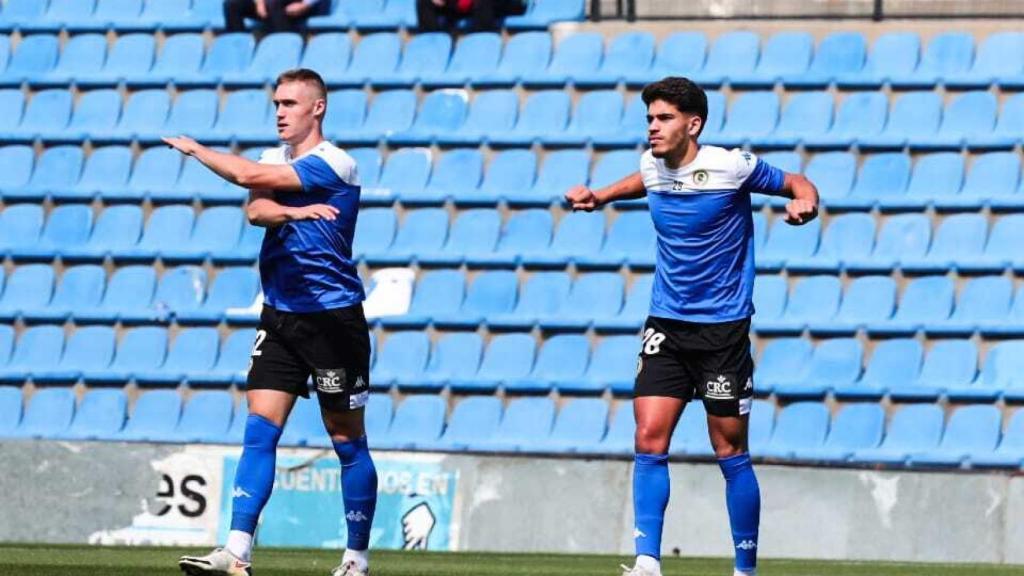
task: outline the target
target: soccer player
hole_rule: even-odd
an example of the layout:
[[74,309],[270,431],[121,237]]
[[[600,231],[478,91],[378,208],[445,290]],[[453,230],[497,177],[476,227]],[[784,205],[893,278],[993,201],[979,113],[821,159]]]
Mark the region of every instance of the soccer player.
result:
[[641,96],[647,107],[649,150],[642,156],[640,171],[598,191],[577,185],[565,195],[575,210],[590,210],[616,200],[647,197],[657,237],[656,269],[649,316],[644,327],[635,385],[636,450],[633,481],[636,559],[634,567],[624,567],[624,576],[660,576],[661,538],[670,485],[667,455],[672,434],[687,401],[699,397],[706,408],[710,439],[726,483],[726,502],[735,550],[735,575],[755,575],[760,506],[759,488],[747,450],[747,428],[753,392],[749,335],[755,267],[750,193],[755,192],[791,197],[786,207],[786,222],[798,226],[817,217],[817,189],[801,175],[785,173],[745,151],[698,144],[698,139],[707,117],[707,96],[696,84],[685,78],[670,77],[646,86]]
[[364,291],[352,259],[352,242],[360,194],[356,164],[350,156],[324,139],[321,128],[326,109],[326,89],[320,75],[306,68],[281,73],[273,95],[278,133],[284,145],[265,151],[258,164],[236,155],[217,152],[183,136],[163,139],[172,147],[195,158],[228,181],[251,190],[246,212],[250,223],[267,228],[260,255],[260,270],[265,302],[253,348],[247,382],[248,417],[233,491],[231,529],[225,546],[201,557],[183,556],[178,565],[189,575],[251,575],[251,547],[259,516],[270,495],[275,477],[275,451],[285,422],[298,396],[309,397],[307,382],[313,377],[323,420],[341,464],[341,482],[349,540],[340,565],[331,572],[332,576],[365,576],[369,574],[367,549],[377,496],[377,473],[366,444],[363,415],[368,396],[370,350],[368,328],[362,308]]

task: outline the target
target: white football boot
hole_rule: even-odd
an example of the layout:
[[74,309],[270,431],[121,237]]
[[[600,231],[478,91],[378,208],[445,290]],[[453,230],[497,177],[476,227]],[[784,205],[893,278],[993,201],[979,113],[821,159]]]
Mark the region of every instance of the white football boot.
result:
[[369,576],[370,572],[369,567],[364,571],[358,569],[356,562],[350,560],[334,568],[331,572],[331,576]]
[[181,570],[190,576],[252,576],[251,563],[242,561],[224,548],[217,548],[205,556],[182,556],[179,560],[178,564]]

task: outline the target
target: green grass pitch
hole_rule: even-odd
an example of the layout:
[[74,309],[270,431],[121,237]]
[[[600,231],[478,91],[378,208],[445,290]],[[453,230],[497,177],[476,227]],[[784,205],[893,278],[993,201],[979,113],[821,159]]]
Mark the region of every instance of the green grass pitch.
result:
[[[377,551],[373,553],[373,576],[619,576],[618,565],[630,559],[616,556],[404,552]],[[209,551],[168,548],[142,548],[34,545],[30,546],[0,545],[0,576],[78,576],[179,575],[175,561],[180,553]],[[761,563],[758,576],[890,576],[919,575],[996,576],[1024,574],[1024,567],[1016,566],[839,562],[766,560]],[[339,559],[339,552],[321,550],[261,549],[256,552],[254,576],[326,576]],[[664,571],[666,576],[731,576],[731,562],[724,559],[673,558],[665,560]]]

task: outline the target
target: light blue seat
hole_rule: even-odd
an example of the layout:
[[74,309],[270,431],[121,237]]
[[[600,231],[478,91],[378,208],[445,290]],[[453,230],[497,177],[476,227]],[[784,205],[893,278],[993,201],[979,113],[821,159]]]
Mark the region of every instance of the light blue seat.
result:
[[626,77],[631,74],[644,73],[651,67],[654,57],[656,40],[653,34],[645,31],[639,32],[626,32],[616,36],[607,49],[600,66],[597,70],[592,72],[575,74],[573,80],[574,85],[587,88],[612,88],[621,83],[625,82]]
[[544,246],[538,251],[521,252],[521,262],[526,266],[559,268],[576,258],[598,253],[604,242],[605,218],[602,213],[573,212],[564,216],[560,222],[550,246]]
[[[177,77],[192,77],[197,76],[205,55],[204,41],[202,35],[194,33],[173,34],[166,38],[151,68],[144,70],[135,70],[125,75],[124,80],[127,86],[131,88],[161,88],[165,90],[166,84],[174,82]],[[161,2],[148,1],[147,6],[166,3],[170,4],[172,0],[165,0]]]
[[[0,325],[0,366],[6,365],[10,359],[14,345],[14,330],[13,326],[5,325]],[[2,287],[2,278],[3,274],[0,272],[0,287]],[[6,392],[0,392],[0,394],[6,394]],[[8,401],[4,398],[3,402]],[[19,415],[20,418],[20,410]]]
[[787,103],[778,125],[771,134],[756,137],[752,141],[752,145],[764,148],[772,148],[791,149],[803,142],[805,138],[817,137],[827,132],[832,123],[834,96],[825,92],[795,93]]
[[[65,246],[60,249],[60,255],[66,261],[100,261],[113,250],[127,248],[136,244],[141,234],[143,214],[140,207],[131,205],[106,207],[100,214],[87,239],[78,244]],[[93,154],[100,154],[99,150]]]
[[1024,232],[1020,228],[1024,223],[1024,216],[1015,214],[1003,216],[996,220],[990,234],[983,253],[972,261],[961,263],[960,268],[967,272],[978,273],[999,273],[1010,267],[1021,268],[1021,259],[1017,251],[1013,247]]
[[[299,66],[305,68],[317,70],[328,87],[333,88],[345,82],[346,72],[351,60],[353,49],[351,39],[348,34],[340,32],[320,32],[309,38],[306,44]],[[337,113],[337,109],[332,109],[332,114]]]
[[465,122],[468,106],[468,94],[463,90],[438,90],[427,95],[422,104],[415,120],[409,129],[386,135],[387,142],[394,146],[426,146],[434,142],[439,133],[454,132]]
[[516,273],[509,271],[488,271],[478,274],[470,284],[459,311],[454,313],[434,314],[433,325],[440,329],[473,329],[482,324],[492,315],[510,312],[513,308],[518,296],[518,287]]
[[256,271],[248,267],[231,267],[220,269],[209,290],[209,294],[200,306],[180,309],[175,310],[175,319],[180,324],[216,324],[223,320],[227,309],[232,308],[244,308],[251,305],[259,292],[259,278]]
[[[590,186],[595,189],[608,186],[634,173],[640,161],[640,154],[635,150],[614,150],[605,153],[594,166],[590,179]],[[638,199],[634,200],[626,200],[617,202],[614,206],[619,209],[645,209],[647,205],[645,199]]]
[[131,150],[125,146],[108,146],[100,148],[95,148],[90,156],[86,160],[79,179],[65,188],[55,188],[49,191],[49,195],[56,201],[88,201],[93,199],[103,190],[110,187],[125,187],[130,172],[132,156]]
[[2,13],[0,13],[0,31],[7,32],[13,31],[23,24],[40,20],[45,12],[48,5],[48,3],[35,0],[10,0],[4,4]]
[[[569,294],[558,312],[550,317],[540,318],[538,324],[543,331],[572,331],[583,332],[597,320],[615,318],[619,313],[623,305],[624,279],[618,272],[596,272],[578,276]],[[575,304],[581,302],[589,302],[588,306],[584,309]]]
[[822,402],[799,402],[787,406],[780,411],[771,440],[767,446],[761,451],[761,455],[766,457],[786,460],[793,458],[796,450],[817,449],[822,447],[829,429],[830,417],[828,409]]
[[555,202],[560,202],[569,188],[577,184],[585,184],[589,181],[590,165],[590,154],[582,150],[556,150],[547,152],[533,186],[526,190],[510,190],[503,193],[504,200],[512,207],[546,207]]
[[938,228],[927,255],[922,258],[901,258],[901,268],[911,272],[941,274],[955,267],[959,262],[972,260],[980,257],[984,249],[988,226],[985,218],[977,214],[956,214],[943,219]]
[[430,350],[430,343],[425,332],[405,331],[392,333],[387,340],[381,345],[377,354],[377,360],[370,377],[372,385],[376,388],[387,388],[399,381],[409,385],[414,384],[422,373],[427,363]]
[[555,421],[555,404],[550,398],[519,398],[509,402],[497,431],[489,440],[476,439],[467,447],[471,450],[501,452],[534,451],[537,446],[545,442],[550,435]]
[[776,320],[758,319],[756,331],[765,334],[798,334],[804,331],[810,322],[830,319],[838,312],[841,295],[841,284],[836,276],[810,276],[799,279],[795,284],[792,296],[790,296],[784,313]]
[[975,379],[978,371],[978,350],[976,344],[970,340],[950,339],[936,340],[924,360],[918,379],[912,382],[895,381],[889,390],[889,396],[895,401],[936,401],[946,389],[962,390],[967,389]]
[[222,345],[216,364],[209,370],[193,371],[186,374],[186,378],[190,387],[216,386],[227,387],[233,383],[240,386],[246,383],[251,355],[251,351],[256,337],[256,329],[240,329],[232,331]]
[[546,147],[580,147],[586,145],[596,135],[614,131],[620,122],[623,111],[623,102],[622,97],[616,90],[599,90],[585,93],[579,100],[572,118],[564,131],[542,134],[540,141]]
[[87,307],[76,307],[70,310],[75,323],[113,323],[123,311],[143,309],[147,309],[151,304],[156,285],[155,269],[150,266],[127,266],[119,269],[112,275],[101,302],[97,306]]
[[21,421],[23,410],[23,404],[21,388],[13,386],[0,386],[0,436],[5,438],[10,437]]
[[64,343],[63,327],[53,325],[32,326],[21,333],[10,359],[5,366],[0,367],[0,381],[8,383],[23,383],[28,381],[33,371],[45,366],[54,366],[59,362],[63,353]]
[[518,96],[512,90],[493,90],[478,93],[473,101],[468,113],[465,123],[455,130],[439,132],[434,136],[438,145],[467,146],[475,147],[485,142],[492,133],[509,131],[514,127],[518,114]]
[[950,31],[937,34],[931,38],[918,66],[912,73],[894,75],[889,78],[891,85],[897,89],[930,89],[943,82],[944,77],[961,74],[969,70],[974,59],[974,35],[964,32],[954,32]]
[[858,272],[889,272],[896,268],[902,259],[922,258],[927,251],[931,241],[931,221],[923,214],[900,214],[888,218],[882,227],[871,256],[865,260],[851,258],[846,264],[846,269]]
[[236,72],[227,72],[222,75],[222,82],[227,86],[261,86],[273,83],[281,72],[298,67],[303,49],[303,39],[296,32],[275,32],[262,38],[246,69]]
[[1020,134],[1024,126],[1024,95],[1016,94],[1004,99],[1001,111],[994,129],[988,133],[975,133],[968,137],[967,144],[969,148],[981,150],[1000,149],[1004,150],[1013,148],[1021,139]]
[[532,209],[513,213],[505,225],[495,249],[490,255],[474,254],[467,257],[467,264],[474,266],[499,267],[515,267],[522,259],[522,255],[540,253],[550,246],[552,237],[553,221],[550,211],[539,209]]
[[380,317],[379,322],[387,329],[410,328],[422,329],[432,322],[434,315],[441,314],[455,314],[461,306],[465,295],[465,278],[461,272],[453,270],[432,270],[424,273],[416,285],[408,312],[404,315]]
[[452,49],[452,37],[444,32],[429,32],[413,36],[405,44],[400,63],[394,72],[371,77],[369,82],[376,87],[387,88],[409,87],[418,83],[421,77],[441,74],[448,65]]
[[998,447],[990,453],[974,453],[969,456],[969,465],[974,468],[1002,468],[1017,469],[1024,464],[1024,411],[1018,409],[1012,415],[1000,442]]
[[805,172],[805,176],[817,185],[822,203],[831,209],[833,201],[844,199],[849,195],[856,177],[857,165],[857,159],[853,154],[846,152],[827,152],[813,156],[807,166]]
[[996,343],[989,351],[977,379],[969,386],[964,386],[963,382],[945,387],[946,396],[953,402],[974,402],[993,403],[1002,395],[1007,402],[1019,402],[1024,399],[1024,387],[1021,382],[1020,372],[1024,366],[1024,340],[1007,340]]
[[994,451],[999,442],[1002,425],[1002,415],[998,408],[994,406],[975,405],[957,408],[951,415],[941,442],[936,448],[927,451],[910,453],[910,466],[923,467],[959,467],[974,454],[984,455]]
[[618,315],[613,318],[594,318],[594,328],[599,332],[619,332],[634,333],[640,329],[648,312],[653,284],[653,275],[649,274],[635,275],[635,279],[628,292],[624,303]]
[[824,89],[839,78],[856,75],[864,68],[867,50],[867,41],[861,32],[832,32],[819,43],[814,55],[814,59],[807,70],[802,72],[792,72],[783,78],[787,88],[805,88]]
[[[219,97],[215,91],[206,89],[180,91],[163,126],[139,128],[134,132],[134,138],[143,144],[162,144],[161,138],[167,134],[192,134],[207,131],[214,125],[218,110]],[[166,187],[170,184],[166,180],[162,186]]]
[[[751,456],[757,457],[769,442],[775,425],[775,404],[765,400],[753,400],[751,408],[748,426],[749,448]],[[710,449],[710,445],[706,445],[704,449]]]
[[860,341],[853,338],[826,339],[816,346],[807,369],[800,379],[787,382],[779,382],[774,387],[774,394],[780,398],[791,399],[821,399],[828,391],[842,388],[854,382],[860,377],[862,368],[863,346]]
[[[370,161],[376,163],[379,174],[377,181],[362,181],[361,203],[372,206],[383,205],[390,206],[397,197],[406,200],[422,197],[432,168],[431,164],[432,154],[428,148],[404,148],[389,154],[382,168],[379,154],[375,150],[371,152],[377,156]],[[364,175],[360,172],[361,181]]]
[[224,144],[235,142],[245,145],[262,144],[275,144],[279,141],[274,121],[270,120],[274,113],[270,102],[263,89],[248,89],[234,91],[228,94],[213,126],[207,130],[194,132],[195,139],[214,144]]
[[844,405],[832,420],[828,435],[823,445],[816,448],[798,448],[792,452],[792,457],[799,460],[829,462],[844,462],[857,450],[871,449],[877,447],[882,440],[886,415],[881,405],[874,403],[854,403]]
[[838,387],[834,392],[837,398],[846,399],[866,399],[879,400],[893,388],[907,388],[919,379],[924,353],[921,343],[911,338],[894,338],[878,342],[863,375],[859,381]]
[[865,150],[898,150],[904,148],[910,141],[919,142],[935,136],[938,130],[942,116],[942,102],[937,93],[930,91],[907,92],[897,98],[891,110],[888,123],[882,132],[874,135],[863,135],[858,137],[858,145]]
[[365,7],[356,13],[353,23],[358,30],[380,30],[404,28],[409,29],[415,28],[418,22],[414,0],[388,0],[382,10],[374,9],[371,3],[359,3]]
[[485,76],[494,72],[497,68],[502,49],[502,39],[496,32],[474,32],[460,38],[451,57],[443,71],[437,72],[425,72],[420,77],[420,84],[425,88],[432,89],[446,87],[460,87],[469,84],[473,78]]
[[586,370],[580,377],[572,379],[560,379],[556,385],[560,394],[601,394],[606,390],[611,390],[613,394],[626,394],[632,392],[636,373],[636,361],[639,351],[639,342],[635,336],[616,335],[603,337],[594,350]]
[[111,249],[110,254],[114,259],[129,262],[151,262],[156,259],[161,250],[169,246],[175,246],[185,244],[191,236],[195,218],[194,212],[191,206],[179,205],[169,205],[154,209],[151,213],[142,236],[137,244],[121,247],[115,247]]
[[780,105],[778,96],[772,92],[764,91],[752,91],[743,93],[733,100],[723,127],[721,131],[710,133],[703,138],[707,143],[727,147],[739,147],[760,137],[771,134],[775,129],[778,121]]
[[387,435],[380,439],[378,445],[395,449],[406,450],[432,446],[441,435],[445,424],[446,406],[445,400],[441,397],[436,395],[413,395],[405,398],[395,411],[394,418]]
[[766,344],[757,363],[753,377],[755,391],[760,394],[770,394],[777,384],[791,385],[796,382],[800,382],[805,378],[809,368],[814,348],[810,341],[802,337],[773,339]]
[[216,265],[229,265],[252,264],[257,260],[265,234],[265,228],[243,222],[241,235],[237,244],[229,249],[216,250],[211,253],[211,260]]
[[373,265],[397,265],[409,263],[418,253],[440,250],[447,237],[449,226],[447,212],[439,208],[426,208],[408,212],[396,236],[393,244],[384,253],[364,253],[364,260]]
[[238,244],[244,218],[240,208],[230,206],[209,207],[201,211],[190,236],[184,244],[164,248],[160,252],[161,259],[170,263],[178,263],[185,262],[200,263],[209,257],[214,252],[220,250],[229,250]]
[[36,308],[26,307],[22,309],[22,317],[29,322],[62,322],[68,319],[76,309],[98,306],[102,298],[106,282],[106,275],[102,267],[94,265],[80,265],[66,268],[52,300],[42,307]]
[[561,22],[583,21],[585,17],[585,4],[583,0],[536,0],[530,3],[526,13],[520,16],[511,16],[505,19],[505,26],[511,30],[538,29],[547,29],[553,24]]
[[638,94],[631,98],[622,113],[620,123],[616,126],[606,126],[591,135],[591,143],[596,148],[631,148],[647,143],[647,133],[648,125],[646,117],[647,113],[647,105],[643,102],[642,95]]
[[54,68],[58,60],[59,46],[58,38],[54,35],[42,34],[34,34],[25,37],[14,51],[6,68],[0,75],[0,86],[9,87],[17,87],[30,78],[44,75]]
[[82,378],[89,385],[105,383],[124,384],[130,381],[136,371],[147,371],[156,369],[163,364],[167,350],[167,332],[166,328],[150,327],[141,327],[128,330],[123,335],[118,345],[114,360],[108,367],[101,369],[94,368],[83,370]]
[[634,452],[635,423],[632,401],[621,401],[616,406],[605,436],[598,445],[578,446],[577,451],[581,453],[612,454],[630,454]]
[[469,397],[461,401],[454,407],[443,435],[439,438],[434,447],[446,450],[461,451],[466,449],[468,445],[477,440],[481,439],[485,441],[493,439],[498,429],[503,410],[501,400],[494,396]]
[[413,205],[440,205],[447,199],[458,196],[462,198],[471,197],[475,194],[483,179],[484,165],[484,155],[477,149],[456,149],[443,154],[430,174],[430,179],[422,189],[411,189],[402,195],[402,204]]
[[881,198],[878,206],[883,210],[923,210],[930,205],[934,205],[946,198],[954,198],[960,193],[964,178],[964,165],[961,155],[955,152],[939,152],[920,156],[914,166],[906,194],[902,196]]
[[104,35],[98,34],[83,34],[70,37],[60,55],[59,59],[53,68],[41,73],[31,73],[26,76],[26,80],[33,88],[56,87],[65,87],[70,85],[78,73],[87,74],[94,74],[100,71],[106,58],[107,41]]
[[38,391],[29,398],[20,425],[9,435],[14,438],[55,439],[62,438],[70,426],[75,412],[75,394],[70,388],[45,388]]
[[977,155],[966,176],[959,194],[934,198],[934,206],[939,209],[977,211],[987,204],[995,208],[1010,207],[1021,203],[1016,194],[1020,183],[1021,163],[1020,158],[1012,152],[991,152]]
[[369,83],[375,77],[392,73],[397,69],[401,55],[402,42],[398,35],[392,32],[382,32],[364,36],[355,47],[352,53],[352,58],[343,76],[332,78],[331,86],[359,87]]
[[926,276],[912,279],[903,292],[896,313],[891,320],[869,323],[867,327],[869,334],[890,335],[911,335],[931,324],[945,321],[953,310],[954,288],[951,279],[941,276]]
[[385,437],[391,425],[394,413],[394,405],[389,395],[372,393],[370,396],[365,408],[366,433],[371,447],[377,448],[377,438],[381,438]]
[[42,206],[35,204],[17,204],[7,206],[0,214],[0,252],[7,254],[12,250],[34,245],[38,241],[43,225],[43,213]]
[[83,162],[83,149],[79,146],[63,145],[46,149],[37,161],[31,179],[21,188],[7,190],[4,194],[5,200],[10,201],[24,200],[39,202],[51,196],[54,191],[67,189],[74,186],[79,180]]
[[108,29],[113,29],[119,32],[124,30],[120,27],[125,24],[129,24],[140,17],[143,9],[144,0],[97,0],[95,10],[88,20],[79,20],[68,23],[68,30],[73,32],[79,30],[98,31],[102,32]]
[[688,403],[676,426],[670,441],[669,455],[680,455],[685,454],[692,458],[706,458],[714,455],[709,438],[707,420],[707,412],[702,401]]
[[452,392],[493,394],[504,383],[525,378],[533,369],[536,351],[536,345],[533,336],[526,334],[500,334],[493,337],[488,344],[476,375],[469,379],[451,379],[450,384]]
[[0,137],[7,141],[30,143],[40,137],[42,133],[52,133],[63,129],[67,126],[71,116],[72,106],[72,97],[69,91],[62,89],[50,89],[36,92],[28,103],[20,124],[0,133]]
[[60,360],[57,364],[49,366],[39,366],[33,369],[31,375],[34,382],[42,384],[73,384],[79,380],[83,372],[87,370],[107,368],[112,361],[115,347],[115,334],[113,328],[106,326],[91,326],[77,328],[68,339]]
[[240,400],[232,418],[225,441],[226,443],[237,444],[242,444],[244,440],[244,432],[249,414],[247,401],[244,395]]
[[1024,33],[1004,31],[990,34],[981,41],[970,69],[953,74],[944,75],[943,82],[945,86],[954,89],[984,89],[996,83],[1003,88],[1020,87],[1024,72]]
[[19,191],[28,185],[35,163],[35,152],[32,147],[22,144],[0,147],[0,196],[13,192],[16,198]]
[[487,140],[489,144],[499,146],[530,146],[544,135],[552,133],[561,133],[567,126],[571,104],[568,93],[558,90],[541,90],[531,94],[522,109],[515,126],[509,130],[490,134]]
[[542,70],[548,67],[552,54],[552,41],[550,33],[546,31],[536,31],[534,32],[525,32],[512,35],[505,44],[501,59],[496,68],[493,72],[480,74],[470,79],[470,84],[475,88],[502,87],[506,88],[511,87],[518,83],[523,76],[536,70]]
[[537,70],[526,73],[521,77],[523,86],[531,89],[550,88],[562,87],[571,82],[577,76],[596,73],[600,66],[603,56],[604,45],[602,35],[594,32],[578,32],[565,37],[559,42],[550,63],[546,69]]
[[857,330],[865,328],[869,323],[883,322],[889,319],[895,310],[896,294],[896,285],[893,279],[887,276],[862,276],[854,279],[845,290],[839,310],[832,319],[811,320],[808,325],[811,333],[815,335],[837,336],[841,335],[852,336]]
[[25,311],[45,308],[49,303],[53,294],[54,276],[53,267],[49,264],[31,264],[17,267],[8,277],[6,287],[0,300],[0,320],[11,321],[21,316]]
[[881,34],[874,42],[870,53],[862,69],[856,71],[841,73],[836,79],[837,86],[841,89],[877,89],[894,78],[909,77],[919,64],[921,43],[919,35],[914,32],[890,32]]
[[522,446],[523,451],[531,451],[565,453],[591,452],[600,445],[608,429],[609,405],[604,399],[596,398],[572,399],[562,404],[550,435],[536,443],[528,443]]
[[825,133],[807,134],[803,139],[803,144],[813,150],[847,149],[863,137],[869,137],[881,133],[886,124],[888,113],[888,99],[885,94],[878,92],[855,92],[847,95],[839,106],[835,121]]
[[983,276],[970,279],[962,290],[954,312],[947,321],[924,327],[927,334],[937,336],[960,335],[969,336],[981,330],[983,326],[997,325],[1005,323],[1011,312],[1011,304],[1013,297],[1013,286],[1010,279],[998,276]]
[[398,378],[397,383],[400,389],[441,391],[451,380],[471,380],[477,372],[483,355],[483,342],[480,336],[474,333],[450,333],[443,336],[436,342],[425,370],[412,376],[412,378]]
[[946,108],[944,112],[942,122],[936,134],[911,135],[908,144],[912,149],[923,150],[954,150],[958,151],[964,147],[968,141],[977,138],[986,138],[995,129],[998,103],[995,95],[989,92],[975,91],[956,96]]
[[541,318],[549,317],[556,314],[563,303],[568,297],[571,289],[571,280],[565,272],[536,272],[524,284],[521,295],[514,310],[508,313],[491,316],[487,320],[488,328],[496,330],[531,330]]
[[134,92],[128,99],[120,116],[116,117],[113,125],[91,128],[88,137],[94,143],[106,143],[127,144],[131,142],[138,133],[144,133],[155,134],[160,131],[167,119],[170,108],[170,97],[165,89],[151,89]]
[[755,312],[753,317],[753,324],[756,330],[761,321],[775,321],[781,317],[785,309],[788,297],[787,279],[778,275],[758,275],[755,280],[752,298]]
[[85,205],[64,205],[56,207],[51,211],[41,235],[36,244],[12,247],[9,253],[12,259],[23,261],[40,261],[47,262],[52,261],[66,249],[83,243],[89,238],[92,227],[92,208]]
[[353,144],[374,146],[389,134],[408,130],[412,124],[416,113],[416,96],[411,90],[392,90],[381,92],[374,98],[362,129],[339,135],[341,142]]
[[214,366],[219,350],[219,337],[215,328],[187,328],[180,331],[169,349],[165,362],[157,370],[138,370],[133,372],[133,378],[139,386],[176,385],[185,381],[188,373],[209,370]]
[[456,207],[486,206],[490,207],[498,204],[508,191],[519,191],[531,189],[535,183],[537,171],[537,157],[531,150],[504,150],[494,155],[478,188],[471,186],[453,188],[451,196]]
[[68,439],[87,440],[104,440],[113,439],[120,431],[125,423],[127,415],[127,398],[123,390],[117,389],[94,389],[86,392],[77,408],[70,426],[61,436]]
[[815,220],[805,225],[799,226],[793,226],[779,218],[774,220],[763,249],[759,253],[755,251],[755,263],[759,271],[772,271],[782,269],[790,259],[796,260],[809,258],[817,251],[820,238],[821,229],[820,220]]
[[199,442],[210,443],[225,443],[234,410],[234,401],[230,392],[222,391],[200,391],[191,395],[182,412],[181,417],[173,433],[175,441],[191,443]]
[[182,410],[182,398],[177,390],[153,390],[141,394],[136,401],[125,426],[117,436],[117,440],[146,442],[163,441],[174,441],[174,433],[180,419]]
[[75,23],[88,21],[95,9],[96,0],[50,0],[46,11],[41,18],[23,23],[18,29],[24,32],[56,32],[68,28]]
[[851,191],[847,196],[829,199],[830,208],[841,210],[868,210],[877,205],[888,205],[895,204],[904,199],[911,174],[911,156],[898,152],[887,152],[868,156],[864,161]]
[[655,263],[657,237],[649,212],[636,212],[623,212],[611,225],[603,248],[599,253],[576,259],[577,266],[588,269],[593,268],[617,269],[624,264],[635,270],[652,270]]
[[438,252],[421,252],[417,257],[418,261],[426,265],[435,266],[458,266],[464,261],[468,254],[481,253],[487,254],[493,251],[499,236],[501,224],[501,217],[497,210],[491,209],[473,209],[460,212],[452,225],[445,244]]
[[756,67],[749,73],[729,76],[728,80],[731,86],[744,89],[770,89],[785,77],[798,76],[806,73],[814,51],[814,39],[810,33],[788,31],[775,33],[765,43]]
[[626,84],[632,88],[637,88],[669,76],[678,76],[689,77],[696,73],[704,66],[707,49],[707,38],[702,32],[676,32],[664,38],[660,43],[651,68],[642,70],[631,70],[626,73]]
[[904,464],[911,453],[923,452],[937,447],[943,431],[944,418],[941,407],[931,404],[917,404],[906,406],[898,410],[892,417],[887,427],[885,439],[879,447],[856,450],[851,457],[852,461],[862,463]]
[[749,76],[754,72],[760,53],[760,38],[758,34],[748,31],[731,31],[720,35],[714,41],[709,49],[703,69],[692,74],[691,79],[705,87],[718,87],[733,77]]
[[840,270],[848,260],[867,258],[873,250],[876,230],[874,218],[867,214],[853,213],[855,214],[844,214],[833,217],[822,235],[821,243],[816,253],[808,258],[788,259],[785,264],[787,270],[805,272],[832,272]]
[[206,270],[197,266],[179,266],[175,268],[168,268],[161,277],[154,294],[151,307],[122,310],[118,317],[122,323],[137,323],[159,321],[168,321],[170,315],[180,311],[196,309],[201,305],[205,295],[207,282]]
[[207,50],[201,66],[196,73],[176,77],[172,80],[176,86],[201,87],[213,87],[219,85],[226,78],[246,70],[252,60],[255,44],[255,40],[251,34],[243,32],[232,32],[215,36],[214,40]]
[[353,242],[353,254],[355,258],[361,258],[366,252],[385,252],[393,241],[397,225],[395,212],[386,208],[369,208],[361,211],[356,226]]

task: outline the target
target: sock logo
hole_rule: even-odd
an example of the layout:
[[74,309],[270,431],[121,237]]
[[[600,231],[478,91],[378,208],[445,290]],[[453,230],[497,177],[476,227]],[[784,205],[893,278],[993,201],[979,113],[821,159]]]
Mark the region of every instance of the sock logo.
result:
[[647,537],[645,533],[640,530],[639,528],[635,528],[633,532],[633,535],[634,539],[639,538],[645,538]]
[[345,516],[347,521],[356,522],[365,522],[370,519],[361,511],[357,510],[353,510],[347,512]]
[[757,544],[754,540],[746,539],[748,540],[743,540],[736,545],[736,549],[747,550],[753,550],[757,548]]
[[252,496],[241,487],[235,486],[232,493],[233,498],[251,498]]

